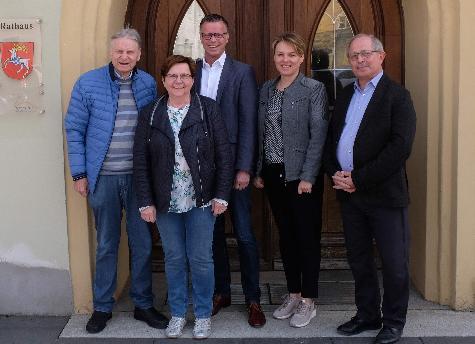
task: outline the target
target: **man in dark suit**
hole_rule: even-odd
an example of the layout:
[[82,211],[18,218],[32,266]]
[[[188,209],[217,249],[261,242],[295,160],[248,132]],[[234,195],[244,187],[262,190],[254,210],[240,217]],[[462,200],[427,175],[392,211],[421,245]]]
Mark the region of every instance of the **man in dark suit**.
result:
[[[251,172],[253,168],[256,141],[257,119],[257,86],[255,76],[251,66],[235,60],[226,54],[225,49],[229,39],[228,24],[225,18],[216,14],[211,14],[204,17],[200,24],[201,41],[205,51],[204,59],[197,62],[197,68],[195,86],[200,94],[216,100],[220,107],[225,123],[232,149],[235,173],[230,203],[231,217],[238,244],[241,272],[241,281],[249,314],[248,323],[254,327],[261,327],[267,322],[260,306],[259,267],[259,259],[257,243],[251,227],[251,188],[249,184]],[[215,273],[215,292],[213,300],[213,316],[222,308],[229,306],[231,301],[230,288],[230,274],[229,259],[225,240],[224,223],[224,216],[220,215],[216,220],[213,244],[213,253]]]
[[[357,79],[354,84],[348,85],[336,100],[334,114],[330,123],[325,154],[325,170],[332,179],[340,202],[348,259],[355,281],[355,300],[357,308],[356,316],[336,329],[342,335],[353,335],[363,331],[381,329],[375,340],[376,344],[395,343],[400,339],[406,319],[409,291],[408,253],[409,249],[409,230],[407,209],[409,200],[405,163],[410,154],[416,128],[416,116],[409,92],[386,76],[382,69],[385,53],[381,42],[372,35],[360,34],[351,40],[347,50],[348,60]],[[381,299],[372,246],[374,238],[382,262],[384,294],[381,319]]]

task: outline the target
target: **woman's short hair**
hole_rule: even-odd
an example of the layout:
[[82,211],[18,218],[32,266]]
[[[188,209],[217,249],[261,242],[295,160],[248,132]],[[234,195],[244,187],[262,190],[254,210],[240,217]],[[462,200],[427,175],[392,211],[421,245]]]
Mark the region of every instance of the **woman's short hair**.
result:
[[126,27],[117,32],[111,36],[110,40],[111,42],[116,39],[123,38],[127,38],[136,41],[140,49],[141,47],[141,39],[140,35],[137,30],[134,29],[129,27]]
[[275,53],[275,50],[278,43],[283,42],[284,42],[292,46],[297,54],[302,57],[305,53],[305,43],[302,37],[299,35],[293,32],[286,32],[277,36],[274,40],[272,44],[273,53]]
[[191,74],[193,78],[195,75],[196,65],[193,59],[192,58],[181,55],[171,55],[166,58],[166,59],[162,65],[161,68],[160,72],[163,78],[167,75],[169,71],[174,65],[183,63],[188,64],[190,70],[190,74]]

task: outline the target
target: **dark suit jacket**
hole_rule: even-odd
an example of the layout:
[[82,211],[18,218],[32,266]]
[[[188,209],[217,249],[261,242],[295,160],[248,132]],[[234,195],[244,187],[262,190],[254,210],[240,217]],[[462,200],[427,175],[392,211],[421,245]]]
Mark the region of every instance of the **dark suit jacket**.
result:
[[[352,194],[337,189],[337,198],[342,201],[350,199],[372,206],[399,207],[407,206],[409,202],[408,186],[405,165],[406,161],[410,155],[416,127],[416,115],[409,92],[383,74],[369,103],[358,130],[353,149],[353,165],[352,178],[357,190]],[[325,170],[330,177],[341,168],[336,157],[337,146],[345,124],[346,114],[355,88],[351,83],[342,92],[336,100],[334,113],[329,126],[324,159]]]
[[[256,144],[257,122],[257,107],[258,93],[256,80],[254,72],[251,66],[232,59],[229,55],[227,55],[221,75],[217,92],[216,102],[219,104],[224,121],[227,129],[233,155],[234,166],[235,170],[241,170],[252,173],[254,169],[254,161]],[[200,95],[202,68],[203,62],[201,59],[197,61],[197,67],[194,86],[197,91]]]

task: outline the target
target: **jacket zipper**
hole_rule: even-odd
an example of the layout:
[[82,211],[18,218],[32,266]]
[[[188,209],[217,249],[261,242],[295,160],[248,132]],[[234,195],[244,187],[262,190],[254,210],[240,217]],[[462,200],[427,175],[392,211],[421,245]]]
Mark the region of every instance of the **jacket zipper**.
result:
[[201,200],[202,206],[204,205],[203,190],[201,175],[201,171],[199,155],[199,148],[198,143],[197,141],[196,148],[197,155],[198,167],[199,178],[200,184],[201,196]]
[[[198,164],[198,168],[200,183],[201,194],[201,198],[202,206],[204,205],[203,186],[202,187],[201,171],[199,155],[199,148],[198,141],[197,139],[196,147]],[[202,107],[200,99],[198,94],[196,94],[198,101],[200,109],[201,121],[204,122],[204,116]],[[208,135],[207,131],[205,131],[205,135],[207,136]]]
[[[117,92],[116,95],[112,94],[112,98],[113,97],[117,96],[117,100],[115,103],[115,108],[113,112],[113,118],[112,125],[113,125],[112,129],[108,142],[106,149],[103,154],[102,157],[100,169],[99,168],[98,174],[100,174],[100,170],[101,170],[106,157],[111,143],[115,126],[115,122],[117,113],[117,106],[119,94],[119,92]],[[97,183],[97,178],[96,180],[96,185]],[[114,86],[116,86],[115,83]],[[120,92],[120,87],[119,90]]]

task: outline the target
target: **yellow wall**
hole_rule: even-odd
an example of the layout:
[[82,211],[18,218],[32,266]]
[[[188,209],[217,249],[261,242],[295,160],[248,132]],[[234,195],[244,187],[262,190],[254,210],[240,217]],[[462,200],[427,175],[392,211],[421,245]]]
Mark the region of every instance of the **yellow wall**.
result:
[[[79,75],[87,71],[108,63],[109,59],[108,47],[109,37],[123,26],[127,4],[127,0],[63,0],[62,4],[61,25],[61,72],[63,113],[65,113],[69,102],[71,89]],[[94,268],[95,231],[93,227],[93,218],[87,206],[86,200],[74,192],[69,170],[66,166],[66,186],[70,263],[73,286],[74,306],[75,312],[83,313],[92,311],[92,280]],[[123,230],[122,235],[119,260],[118,293],[122,290],[128,277],[128,259],[127,238]]]
[[[414,283],[421,289],[425,289],[425,271],[426,267],[425,256],[427,251],[426,246],[426,234],[424,230],[434,217],[427,214],[428,210],[427,203],[432,201],[427,198],[427,192],[429,188],[427,174],[431,171],[436,171],[436,168],[430,169],[427,165],[428,158],[427,145],[429,126],[428,109],[427,99],[428,95],[428,64],[429,54],[427,41],[428,31],[428,24],[427,5],[422,1],[409,1],[403,3],[406,36],[410,33],[410,38],[405,41],[406,63],[405,69],[406,75],[406,86],[410,91],[417,113],[417,130],[412,154],[407,166],[408,172],[411,203],[409,212],[411,228],[411,276]],[[419,76],[414,79],[415,74]]]
[[475,213],[472,209],[475,192],[475,182],[473,178],[475,171],[475,123],[472,100],[475,89],[473,57],[475,53],[472,28],[475,17],[475,2],[470,0],[404,0],[403,4],[405,16],[406,58],[406,86],[411,90],[418,115],[418,126],[413,155],[409,163],[409,174],[413,201],[411,206],[412,244],[411,275],[416,286],[426,298],[459,309],[474,309],[475,302]]
[[453,303],[458,309],[475,309],[475,213],[474,209],[475,189],[475,112],[474,107],[475,83],[475,66],[474,62],[475,50],[473,31],[475,15],[475,0],[461,0],[459,7],[459,37],[460,53],[458,57],[459,74],[459,81],[456,91],[458,95],[458,108],[456,142],[455,151],[457,155],[457,169],[456,174],[457,186],[455,223],[457,230],[454,246],[455,254],[455,292]]

